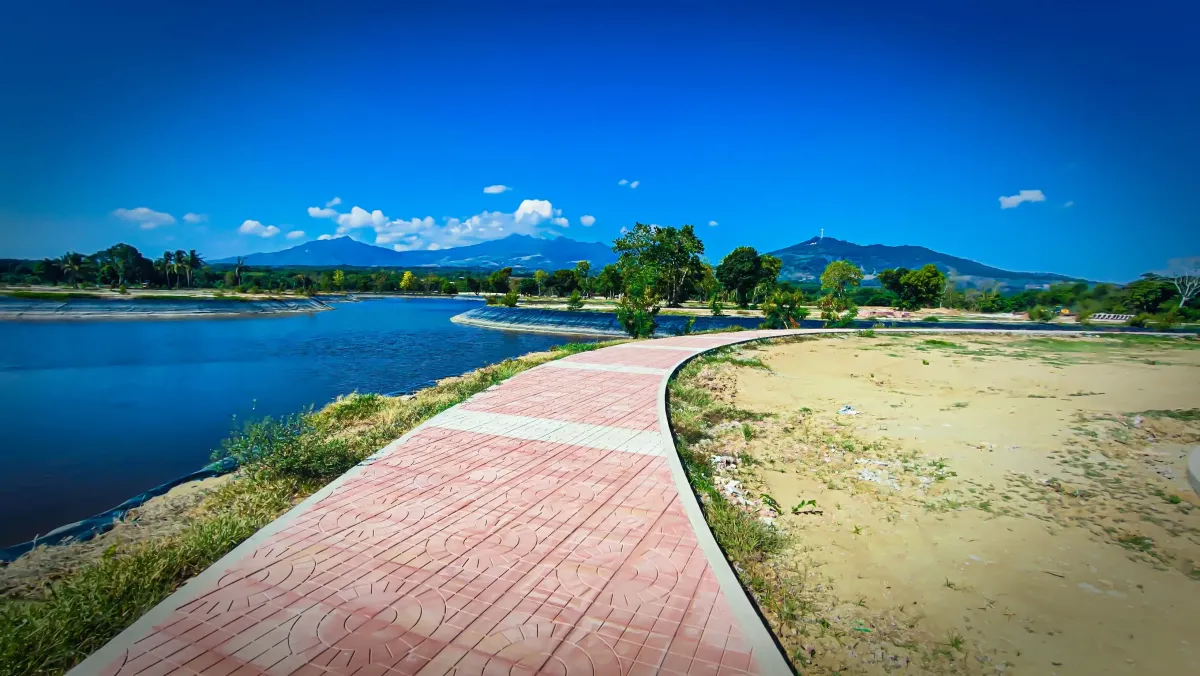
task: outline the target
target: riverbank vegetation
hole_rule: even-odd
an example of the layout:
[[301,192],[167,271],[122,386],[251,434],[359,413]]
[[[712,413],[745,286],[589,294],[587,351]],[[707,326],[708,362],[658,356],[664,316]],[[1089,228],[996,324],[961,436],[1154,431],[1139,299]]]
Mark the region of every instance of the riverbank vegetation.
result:
[[[609,300],[632,337],[652,334],[656,315],[664,309],[708,307],[716,315],[728,304],[744,310],[797,305],[816,309],[829,327],[849,325],[862,306],[891,307],[903,312],[935,307],[979,313],[1020,313],[1034,321],[1047,321],[1067,313],[1085,322],[1096,313],[1128,316],[1130,325],[1166,328],[1185,322],[1200,322],[1195,297],[1200,285],[1196,260],[1185,259],[1167,276],[1149,273],[1126,285],[1065,282],[1044,288],[1005,292],[998,286],[981,286],[929,264],[914,270],[900,268],[866,272],[848,261],[832,261],[821,278],[796,282],[778,279],[784,262],[747,246],[737,247],[715,264],[705,258],[705,246],[692,226],[666,227],[637,223],[612,243],[618,261],[595,271],[589,261],[578,261],[574,268],[554,270],[474,269],[441,269],[423,272],[370,268],[338,269],[250,267],[239,258],[234,263],[211,265],[195,250],[166,251],[153,260],[125,243],[86,256],[71,251],[59,258],[38,261],[0,260],[0,284],[11,286],[60,286],[70,289],[110,289],[124,294],[129,289],[214,289],[222,293],[314,295],[318,293],[365,292],[454,296],[460,293],[498,295],[492,302],[513,307],[523,298],[535,302],[555,298],[577,310],[596,297]],[[790,325],[792,314],[782,320],[777,312],[767,326]]]
[[113,545],[99,558],[72,570],[59,571],[40,588],[0,600],[0,674],[61,674],[92,653],[196,574],[200,573],[254,533],[376,451],[429,418],[522,371],[565,356],[614,344],[610,343],[574,343],[489,366],[400,398],[361,393],[344,397],[318,411],[302,413],[279,420],[268,419],[248,424],[225,441],[217,455],[237,458],[242,464],[236,475],[207,496],[193,512],[181,516],[187,525],[167,537],[134,543]]

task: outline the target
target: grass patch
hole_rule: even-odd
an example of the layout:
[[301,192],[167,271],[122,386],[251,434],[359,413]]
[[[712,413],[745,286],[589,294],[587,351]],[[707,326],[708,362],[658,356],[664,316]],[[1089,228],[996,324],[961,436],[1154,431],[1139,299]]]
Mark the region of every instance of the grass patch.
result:
[[949,341],[938,339],[928,339],[921,341],[921,345],[928,348],[949,349],[963,349],[963,345]]
[[[1200,409],[1177,409],[1173,410],[1151,410],[1140,412],[1141,415],[1148,418],[1169,418],[1187,422],[1195,422],[1200,421]],[[1139,415],[1139,414],[1129,414],[1130,416]]]
[[[0,600],[0,675],[61,674],[95,651],[186,582],[280,515],[379,449],[432,416],[523,371],[570,354],[611,345],[616,341],[576,347],[504,361],[443,382],[405,398],[353,393],[318,411],[249,423],[226,440],[217,455],[235,457],[243,463],[236,478],[209,496],[178,534],[126,549],[110,549],[103,558],[49,584],[38,597]],[[729,525],[730,539],[741,547],[769,546],[772,535]]]

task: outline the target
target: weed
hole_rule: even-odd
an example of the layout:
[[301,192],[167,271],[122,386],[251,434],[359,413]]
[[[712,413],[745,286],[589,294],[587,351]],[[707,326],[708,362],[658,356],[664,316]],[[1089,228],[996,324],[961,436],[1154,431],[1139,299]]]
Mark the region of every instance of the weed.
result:
[[794,515],[799,515],[803,513],[815,513],[817,509],[817,504],[816,500],[811,499],[802,501],[791,508],[791,513]]
[[754,430],[750,425],[746,423],[742,423],[740,428],[745,441],[750,442],[754,437]]
[[930,363],[928,360],[924,359],[922,359],[922,364],[925,365],[929,365]]
[[965,640],[961,633],[955,630],[951,630],[947,635],[947,645],[952,649],[959,652],[962,652],[965,644]]
[[764,493],[760,496],[764,505],[775,511],[777,513],[783,513],[780,504],[769,494]]

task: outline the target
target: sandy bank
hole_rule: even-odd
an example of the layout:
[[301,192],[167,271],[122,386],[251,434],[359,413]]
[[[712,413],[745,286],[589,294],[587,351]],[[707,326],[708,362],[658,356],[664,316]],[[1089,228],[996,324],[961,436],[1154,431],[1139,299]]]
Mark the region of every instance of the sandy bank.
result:
[[293,297],[232,299],[203,296],[170,298],[149,296],[128,298],[124,297],[65,297],[61,299],[22,298],[4,295],[0,297],[0,320],[32,321],[41,320],[138,319],[155,319],[254,316],[318,312],[333,309],[326,301],[317,298]]
[[[812,660],[805,673],[879,673],[906,665],[923,673],[1147,674],[1200,672],[1200,650],[1193,631],[1200,602],[1200,498],[1187,486],[1187,454],[1200,440],[1200,344],[1195,339],[1159,341],[1139,336],[1083,339],[1010,336],[879,336],[824,339],[744,349],[771,369],[705,367],[704,384],[720,401],[763,417],[730,429],[713,453],[748,457],[736,470],[749,495],[767,494],[783,507],[777,522],[795,537],[793,547],[778,564],[806,583],[790,590],[811,634],[780,637]],[[792,512],[791,506],[811,500],[817,505]],[[849,404],[858,414],[836,413]]]

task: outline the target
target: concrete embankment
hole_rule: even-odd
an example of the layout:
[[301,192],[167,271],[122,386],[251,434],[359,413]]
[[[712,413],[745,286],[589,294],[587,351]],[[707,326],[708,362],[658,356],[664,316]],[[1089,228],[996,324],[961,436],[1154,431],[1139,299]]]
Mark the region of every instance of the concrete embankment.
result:
[[0,320],[131,319],[207,317],[220,316],[257,316],[273,314],[318,312],[333,308],[322,299],[301,297],[289,298],[234,299],[205,297],[185,298],[69,297],[65,296],[61,299],[25,298],[17,296],[0,296]]
[[[453,322],[500,330],[605,337],[626,335],[613,312],[552,310],[516,307],[487,306],[473,309],[452,318]],[[999,321],[951,321],[878,320],[855,320],[853,329],[887,328],[1022,331],[1055,331],[1101,333],[1152,333],[1153,329],[1122,326],[1081,326],[1077,324]],[[719,316],[695,316],[691,332],[738,327],[755,330],[764,321],[757,317]],[[660,314],[655,318],[658,325],[656,336],[680,335],[685,331],[689,316]],[[797,328],[816,329],[825,327],[823,320],[802,320]],[[1197,330],[1182,328],[1169,331],[1178,334],[1194,334]]]

